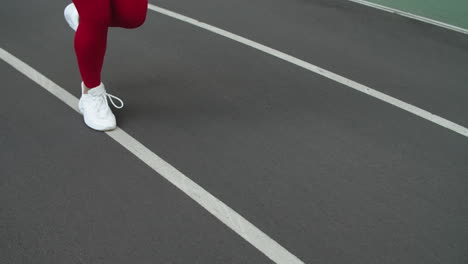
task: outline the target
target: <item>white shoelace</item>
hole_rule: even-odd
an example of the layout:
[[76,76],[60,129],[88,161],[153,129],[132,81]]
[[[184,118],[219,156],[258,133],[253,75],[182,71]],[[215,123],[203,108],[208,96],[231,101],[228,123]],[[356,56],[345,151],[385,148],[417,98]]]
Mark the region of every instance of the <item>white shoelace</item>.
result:
[[[119,98],[113,95],[112,95],[105,92],[101,94],[96,96],[92,96],[93,100],[95,106],[101,106],[99,107],[105,106],[103,107],[108,106],[108,102],[110,101],[112,105],[118,109],[120,109],[124,107],[124,105],[123,101]],[[120,106],[115,103],[114,100],[114,99],[118,101],[120,104]],[[104,103],[105,100],[105,105]]]
[[[112,105],[118,109],[122,109],[124,106],[124,102],[119,98],[113,95],[106,93],[105,92],[106,103],[107,101],[108,103],[107,98],[109,98],[109,100],[112,104]],[[120,106],[117,106],[113,100],[114,99],[116,99],[119,103],[120,101]]]

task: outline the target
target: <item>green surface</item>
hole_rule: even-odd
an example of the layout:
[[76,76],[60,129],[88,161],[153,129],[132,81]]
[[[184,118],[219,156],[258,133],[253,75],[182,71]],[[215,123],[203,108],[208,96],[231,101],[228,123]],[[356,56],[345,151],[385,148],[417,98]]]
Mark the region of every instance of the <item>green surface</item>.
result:
[[466,29],[468,29],[468,0],[367,0],[370,2],[393,8],[432,19]]

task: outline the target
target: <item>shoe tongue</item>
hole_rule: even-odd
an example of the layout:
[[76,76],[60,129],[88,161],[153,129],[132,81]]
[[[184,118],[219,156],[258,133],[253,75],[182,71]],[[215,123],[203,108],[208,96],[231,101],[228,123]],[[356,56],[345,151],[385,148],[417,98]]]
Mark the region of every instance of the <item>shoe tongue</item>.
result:
[[102,95],[106,93],[106,91],[103,84],[99,85],[98,87],[90,89],[87,93],[93,96],[98,96]]

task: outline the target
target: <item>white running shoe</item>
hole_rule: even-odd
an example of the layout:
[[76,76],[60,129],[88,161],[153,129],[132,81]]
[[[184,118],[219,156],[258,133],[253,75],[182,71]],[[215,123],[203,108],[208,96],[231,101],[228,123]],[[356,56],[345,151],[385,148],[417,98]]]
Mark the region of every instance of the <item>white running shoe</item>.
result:
[[79,15],[75,5],[72,3],[65,8],[64,13],[65,18],[71,28],[75,31],[77,30],[79,23]]
[[[116,119],[110,108],[108,104],[108,98],[115,107],[119,109],[123,108],[124,104],[122,100],[112,95],[106,93],[105,87],[102,83],[97,87],[89,90],[87,94],[83,93],[85,87],[83,82],[82,85],[82,95],[79,101],[79,111],[83,114],[84,118],[84,122],[91,128],[95,130],[102,131],[106,131],[111,130],[116,128]],[[113,99],[120,101],[120,106],[118,106],[114,103]]]

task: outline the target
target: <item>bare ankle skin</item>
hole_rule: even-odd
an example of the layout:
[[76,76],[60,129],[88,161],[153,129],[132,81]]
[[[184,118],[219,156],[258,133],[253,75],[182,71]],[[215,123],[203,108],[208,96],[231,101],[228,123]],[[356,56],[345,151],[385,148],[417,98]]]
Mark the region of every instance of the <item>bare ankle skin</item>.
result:
[[92,88],[88,88],[88,86],[84,85],[83,89],[83,93],[86,94],[88,94],[88,91],[93,88],[98,87],[99,86],[92,87]]

